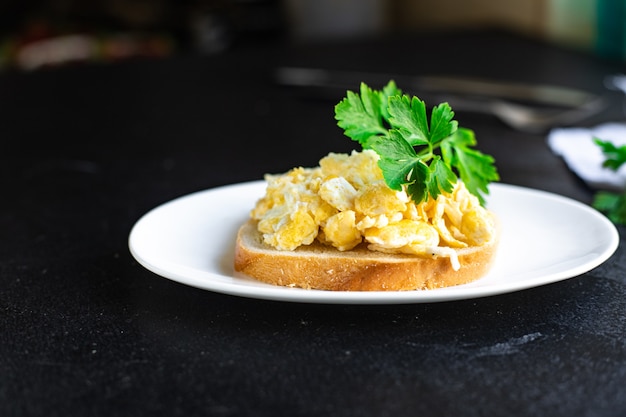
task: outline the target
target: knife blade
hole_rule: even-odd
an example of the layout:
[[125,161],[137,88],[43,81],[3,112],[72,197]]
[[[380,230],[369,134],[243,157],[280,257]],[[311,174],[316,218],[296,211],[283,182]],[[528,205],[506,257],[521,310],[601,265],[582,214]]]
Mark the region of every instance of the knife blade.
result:
[[[410,75],[335,70],[301,67],[278,67],[275,72],[275,80],[279,85],[297,88],[308,97],[340,100],[348,90],[356,90],[362,81],[374,88],[381,88],[392,78],[404,92],[417,96],[428,103],[448,102],[454,109],[493,114],[514,128],[521,130],[539,130],[563,123],[571,124],[595,114],[604,107],[604,100],[600,96],[580,89],[548,84],[512,82],[484,78],[440,75],[408,76]],[[542,126],[533,125],[525,129],[525,125],[519,123],[519,116],[513,124],[510,117],[502,117],[509,114],[501,110],[503,105],[509,109],[516,109],[530,114],[534,112],[542,122]],[[559,112],[566,113],[567,117],[559,117]]]
[[566,107],[577,107],[596,98],[595,94],[579,89],[547,84],[513,82],[473,77],[438,75],[410,76],[399,74],[385,74],[369,72],[347,71],[297,67],[278,67],[275,74],[276,81],[281,85],[296,87],[340,89],[349,89],[353,90],[358,87],[361,81],[382,87],[392,78],[404,90],[419,92],[433,92],[465,95],[488,98],[508,99],[548,105],[556,105]]

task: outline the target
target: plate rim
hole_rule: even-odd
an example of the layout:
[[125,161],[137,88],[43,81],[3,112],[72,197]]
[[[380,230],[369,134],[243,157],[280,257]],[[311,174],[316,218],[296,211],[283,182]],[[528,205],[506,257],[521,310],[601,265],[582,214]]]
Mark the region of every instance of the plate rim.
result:
[[[474,299],[505,294],[550,284],[580,276],[596,268],[609,259],[617,250],[620,242],[619,233],[615,225],[604,215],[592,207],[575,199],[548,191],[499,182],[490,184],[490,190],[509,190],[519,193],[529,193],[570,205],[587,212],[591,216],[600,221],[610,237],[603,251],[594,259],[571,269],[546,275],[505,284],[500,283],[481,286],[466,286],[470,284],[429,290],[401,291],[329,291],[282,287],[259,282],[235,272],[232,276],[212,271],[204,271],[205,279],[187,276],[184,272],[185,267],[178,265],[174,272],[145,258],[137,247],[136,240],[142,226],[157,212],[187,200],[204,197],[210,194],[224,192],[237,188],[253,188],[262,187],[266,184],[264,180],[253,180],[243,182],[228,184],[189,193],[172,199],[156,206],[143,214],[133,225],[128,236],[128,247],[133,258],[146,269],[160,277],[185,285],[217,293],[246,298],[288,302],[323,304],[404,304],[433,303]],[[219,281],[224,278],[245,281],[224,283]],[[233,249],[229,248],[224,250],[225,254]],[[486,199],[489,204],[490,194]]]

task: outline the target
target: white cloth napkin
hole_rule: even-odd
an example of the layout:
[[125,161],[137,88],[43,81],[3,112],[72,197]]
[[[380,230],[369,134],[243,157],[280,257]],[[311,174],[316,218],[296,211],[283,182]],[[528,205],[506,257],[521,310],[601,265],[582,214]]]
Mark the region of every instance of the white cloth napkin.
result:
[[622,190],[626,188],[626,164],[616,171],[601,166],[605,158],[599,146],[592,141],[594,137],[611,142],[618,146],[626,144],[626,123],[607,123],[591,128],[560,128],[554,129],[548,134],[547,142],[552,151],[563,158],[568,167],[592,188],[610,190]]

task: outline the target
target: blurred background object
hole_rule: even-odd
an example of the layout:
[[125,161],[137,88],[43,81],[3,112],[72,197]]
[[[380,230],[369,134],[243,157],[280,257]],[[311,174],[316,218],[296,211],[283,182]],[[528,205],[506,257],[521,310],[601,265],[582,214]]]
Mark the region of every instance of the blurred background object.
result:
[[387,2],[383,0],[285,0],[284,4],[287,20],[289,34],[295,41],[324,40],[339,38],[376,35],[388,30],[393,26],[389,14],[389,6],[392,2]]
[[626,51],[624,47],[626,19],[626,3],[622,0],[510,0],[497,2],[488,0],[445,0],[429,1],[393,0],[390,12],[390,22],[395,26],[411,30],[474,29],[481,28],[502,29],[564,46],[601,54],[609,58],[626,59]]
[[96,61],[112,61],[137,57],[161,57],[176,53],[191,52],[212,54],[223,52],[240,42],[278,39],[295,42],[307,42],[379,35],[402,32],[489,29],[503,30],[620,60],[626,59],[625,34],[626,8],[624,0],[509,0],[502,2],[487,0],[176,0],[97,0],[89,2],[74,0],[0,0],[0,62],[2,66],[29,70],[73,62]]
[[63,64],[90,61],[115,61],[132,58],[152,58],[187,52],[218,53],[230,48],[238,39],[255,39],[261,37],[274,37],[286,27],[281,17],[282,7],[278,0],[100,0],[85,2],[74,0],[37,0],[24,2],[20,0],[0,0],[0,64],[4,67],[30,70]]

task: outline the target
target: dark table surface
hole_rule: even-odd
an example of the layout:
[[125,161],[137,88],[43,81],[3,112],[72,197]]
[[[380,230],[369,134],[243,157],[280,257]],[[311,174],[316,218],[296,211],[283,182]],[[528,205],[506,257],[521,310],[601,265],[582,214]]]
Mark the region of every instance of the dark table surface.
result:
[[[603,77],[624,71],[623,64],[499,32],[410,36],[312,45],[268,42],[240,43],[222,54],[204,57],[183,55],[163,60],[68,66],[27,73],[11,71],[0,74],[1,189],[0,220],[0,416],[110,416],[114,415],[315,416],[624,416],[626,412],[626,260],[622,246],[605,264],[579,277],[506,295],[443,303],[396,305],[316,305],[240,298],[193,288],[162,278],[140,266],[129,253],[127,239],[133,224],[147,211],[174,198],[207,188],[261,178],[266,172],[282,172],[294,166],[312,166],[328,152],[347,152],[355,147],[335,125],[332,101],[303,95],[274,83],[271,72],[279,65],[303,66],[403,74],[455,74],[564,85],[604,93]],[[496,157],[502,182],[551,191],[589,204],[592,194],[548,149],[545,134],[515,131],[489,115],[457,111],[457,121],[476,132],[482,150]],[[606,121],[623,121],[621,96],[612,97],[612,106],[580,125],[589,126]]]

